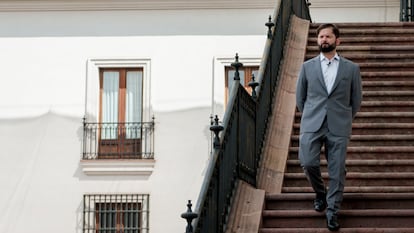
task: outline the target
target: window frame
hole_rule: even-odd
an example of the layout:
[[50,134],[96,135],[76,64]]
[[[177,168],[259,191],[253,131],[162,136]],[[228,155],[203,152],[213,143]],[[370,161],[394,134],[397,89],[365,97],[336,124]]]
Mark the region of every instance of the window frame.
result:
[[[259,65],[251,65],[245,66],[245,65],[239,68],[239,72],[242,71],[244,72],[244,83],[242,84],[248,93],[251,95],[252,91],[251,86],[250,88],[249,84],[252,79],[253,75],[252,76],[253,71],[257,70],[257,73],[255,77],[255,81],[257,81],[257,75],[259,71]],[[230,90],[228,85],[229,83],[229,79],[234,79],[234,75],[233,77],[229,77],[229,71],[235,70],[235,68],[231,66],[225,66],[225,104],[227,105],[228,100],[229,98],[229,94]]]
[[[226,82],[225,75],[226,77],[225,70],[225,66],[230,66],[235,60],[234,55],[230,55],[226,56],[215,56],[213,60],[213,81],[212,106],[211,115],[217,115],[222,116],[225,112],[227,101],[225,96],[226,92],[225,87],[225,80]],[[262,61],[262,55],[243,55],[239,54],[239,62],[243,63],[243,66],[260,66]]]
[[[124,232],[145,233],[149,233],[149,194],[83,194],[83,225],[82,229],[83,233],[111,232],[118,233]],[[131,222],[125,221],[126,220],[132,220],[132,230],[131,227]],[[123,208],[130,206],[137,207],[135,208]],[[125,215],[130,215],[132,215],[125,219]],[[133,216],[137,218],[132,219]]]
[[[115,203],[95,202],[95,228],[97,232],[104,231],[104,232],[113,230],[114,227],[116,232],[126,232],[135,231],[138,233],[140,233],[140,229],[142,224],[142,203]],[[109,211],[109,214],[114,214],[114,224],[109,223],[107,227],[102,227],[104,221],[106,220],[102,220],[102,216],[105,218]],[[125,222],[125,219],[131,220],[132,224],[129,222]],[[137,217],[134,219],[135,214]]]
[[85,120],[89,122],[99,122],[100,101],[99,82],[99,73],[101,68],[130,68],[132,69],[137,68],[143,70],[143,77],[142,121],[145,122],[151,122],[153,115],[153,111],[150,104],[151,90],[151,85],[150,81],[151,73],[151,59],[147,58],[94,58],[87,60],[87,69],[85,99]]
[[[118,99],[118,121],[116,122],[123,123],[127,123],[126,117],[127,99],[126,101],[127,79],[127,73],[136,71],[141,73],[143,78],[143,68],[116,67],[107,67],[99,69],[99,75],[100,95],[99,99],[100,99],[99,105],[100,110],[99,111],[99,122],[103,124],[103,96],[104,76],[104,72],[118,72],[119,74]],[[142,97],[144,92],[143,90],[143,86],[141,83],[141,101],[140,105],[141,109],[141,114],[140,118],[142,123],[142,107],[143,109]],[[142,81],[143,84],[143,80]]]
[[[154,117],[152,108],[150,103],[151,97],[151,58],[139,58],[123,57],[119,58],[109,57],[105,58],[93,58],[87,59],[86,66],[85,109],[84,122],[99,122],[100,101],[99,84],[99,69],[104,68],[116,67],[123,68],[143,68],[143,73],[142,120],[144,122],[150,122],[154,123]],[[132,175],[140,177],[142,179],[148,179],[154,170],[155,164],[155,159],[141,159],[127,160],[113,159],[109,160],[89,159],[84,159],[81,157],[80,165],[83,172],[87,175],[93,176],[108,175]],[[154,154],[154,145],[153,143],[149,150]]]
[[[114,159],[118,158],[121,159],[128,158],[132,155],[142,153],[142,120],[139,122],[130,122],[126,120],[127,98],[127,73],[136,71],[141,72],[141,77],[142,79],[143,69],[141,68],[117,68],[112,67],[110,68],[100,68],[99,72],[100,98],[99,107],[100,105],[99,118],[99,122],[102,127],[98,133],[99,140],[98,145],[98,154],[97,159]],[[103,122],[104,115],[103,110],[104,80],[104,72],[116,72],[119,74],[118,79],[118,88],[117,107],[115,115],[117,115],[117,122]],[[114,138],[102,138],[103,131],[108,129],[111,130],[110,134],[114,133]],[[140,94],[141,92],[140,114],[139,119],[142,119],[142,102],[143,88],[141,82],[141,87]],[[134,133],[140,136],[138,137],[128,138],[128,131],[138,132],[140,133]]]

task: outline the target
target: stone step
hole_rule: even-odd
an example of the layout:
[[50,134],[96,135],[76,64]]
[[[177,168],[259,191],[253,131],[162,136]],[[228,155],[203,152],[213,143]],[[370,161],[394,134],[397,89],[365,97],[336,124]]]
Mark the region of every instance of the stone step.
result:
[[[393,132],[388,129],[390,129],[397,130],[394,132],[398,132],[396,134],[400,135],[410,133],[414,128],[414,123],[387,123],[389,122],[382,123],[378,123],[374,122],[372,123],[353,123],[352,126],[353,130],[353,134],[357,135],[368,134],[368,130],[363,133],[358,133],[358,129],[366,130],[364,129],[370,130],[376,132],[375,134],[382,133],[381,129],[385,129],[389,131],[387,132]],[[372,135],[375,133],[371,134]]]
[[388,80],[371,80],[369,81],[362,81],[363,87],[363,92],[368,91],[414,91],[414,86],[412,81],[396,80],[386,81]]
[[[414,53],[405,53],[401,54],[397,53],[392,53],[370,54],[363,54],[351,52],[346,52],[346,51],[341,53],[341,55],[353,61],[358,63],[365,62],[376,62],[383,61],[381,62],[388,61],[394,62],[399,61],[406,61],[411,62],[414,57]],[[304,56],[306,60],[314,57],[318,55],[320,53],[314,52],[315,53],[307,52],[308,53]]]
[[[349,145],[350,147],[363,146],[372,146],[376,145],[381,146],[405,146],[410,145],[414,146],[414,134],[409,134],[409,132],[406,134],[388,134],[386,135],[382,134],[366,135],[368,134],[358,135],[355,134],[351,135],[351,139]],[[298,146],[299,140],[299,135],[291,135],[291,146]]]
[[[338,218],[341,225],[348,227],[365,227],[388,228],[396,227],[397,228],[402,226],[407,227],[414,228],[414,209],[359,209],[357,210],[341,210]],[[311,209],[309,210],[264,210],[263,213],[263,223],[262,221],[263,228],[285,228],[289,227],[302,228],[321,228],[326,227],[326,219],[324,213],[320,213]]]
[[[347,46],[354,45],[391,45],[412,44],[414,41],[414,37],[398,37],[390,35],[384,36],[371,36],[357,37],[345,35],[341,35],[341,44],[338,48],[343,46],[344,45],[349,45]],[[308,38],[308,44],[311,45],[316,45],[317,41],[316,37],[312,36]]]
[[413,110],[414,108],[414,101],[406,100],[386,101],[381,101],[373,100],[367,101],[363,100],[361,104],[361,108],[360,111],[363,112],[375,112],[373,111],[380,112],[389,112],[398,111],[409,112]]
[[[386,123],[376,122],[369,122],[367,123],[353,123],[352,127],[354,128],[352,129],[379,129],[377,130],[384,129],[398,129],[400,133],[401,132],[405,129],[410,129],[408,130],[414,129],[414,123],[390,123],[384,122]],[[300,125],[300,123],[294,123],[293,126],[294,129],[299,129]],[[379,112],[377,113],[381,113],[383,112]],[[354,134],[356,134],[355,131]],[[368,112],[371,113],[373,112]]]
[[[396,28],[397,27],[377,27],[373,28],[369,27],[355,27],[339,26],[339,23],[338,26],[340,29],[341,33],[340,37],[352,36],[357,37],[363,37],[377,35],[382,37],[383,36],[394,36],[398,37],[399,36],[404,35],[408,37],[414,36],[414,28],[410,25],[406,25],[412,27],[403,27],[405,28],[400,27]],[[316,38],[316,28],[311,27],[309,30],[309,35],[314,35]]]
[[406,99],[406,97],[413,96],[414,96],[414,92],[410,91],[363,91],[363,97],[379,97],[388,96],[397,97],[401,97],[404,99]]
[[[413,193],[414,191],[414,186],[345,186],[344,191],[344,192],[351,193]],[[283,187],[282,190],[283,193],[314,193],[311,187],[307,186],[308,187]]]
[[[361,135],[357,135],[353,134],[352,136],[351,134],[351,141],[394,141],[401,140],[405,141],[410,140],[414,140],[414,134],[405,134],[397,135],[399,134],[391,135],[365,135],[367,134]],[[295,141],[298,141],[299,139],[299,135],[292,135],[291,139]]]
[[387,71],[382,70],[378,71],[361,71],[361,76],[363,81],[413,81],[414,79],[414,70],[412,71],[396,71],[392,69],[390,69]]
[[[361,146],[357,147],[347,147],[347,159],[350,160],[363,160],[361,159],[370,160],[370,159],[385,160],[414,159],[414,151],[413,146],[398,146],[394,147],[376,146]],[[298,159],[298,146],[290,146],[289,152],[288,159]],[[323,147],[321,156],[324,158],[323,151]]]
[[[338,26],[338,27],[343,28],[360,28],[358,29],[367,28],[373,29],[378,28],[414,28],[414,23],[412,22],[360,22],[356,23],[350,22],[343,23],[345,22],[339,22],[334,24]],[[315,29],[322,23],[311,23],[309,27],[311,29]]]
[[[358,112],[353,122],[356,123],[406,123],[410,123],[414,122],[414,112]],[[299,123],[302,115],[302,113],[297,111],[295,114],[295,123]]]
[[[412,134],[414,129],[414,123],[408,122],[410,123],[406,123],[400,122],[402,123],[382,122],[375,122],[373,123],[369,122],[364,123],[352,123],[352,134],[357,135],[391,135],[391,134],[395,135]],[[292,135],[298,135],[300,130],[300,123],[293,123],[293,130]]]
[[[414,68],[414,61],[408,61],[404,62],[363,62],[359,63],[359,65],[361,69],[368,68],[374,68],[376,69],[381,68],[388,68],[386,69],[393,68]],[[406,70],[401,70],[404,71]]]
[[[395,87],[395,86],[400,88],[403,87],[413,87],[414,85],[414,81],[408,80],[395,80],[383,81],[367,80],[363,79],[362,81],[363,87],[364,88],[363,91],[367,91],[368,89],[366,88],[371,87]],[[393,91],[392,89],[388,89],[388,91]],[[400,90],[402,89],[398,89],[396,90]]]
[[[364,160],[352,159],[347,159],[346,163],[346,167],[348,172],[405,172],[412,172],[414,168],[414,158],[412,159],[404,159],[396,160],[386,159],[382,160],[380,159],[374,160],[375,159]],[[303,170],[298,159],[291,159],[287,161],[287,166],[285,172],[288,173],[298,173],[303,172]],[[327,162],[324,155],[321,155],[321,172],[327,172]]]
[[[389,24],[385,24],[381,25],[369,23],[365,24],[339,23],[335,23],[341,31],[340,38],[351,37],[365,37],[370,35],[381,36],[381,37],[391,35],[407,35],[407,37],[414,36],[414,29],[413,22],[402,23],[397,21],[395,25]],[[317,27],[320,25],[316,23],[311,25],[309,28],[309,34],[311,38],[315,38]]]
[[366,101],[414,101],[414,91],[409,90],[407,91],[384,91],[372,90],[370,91],[363,91],[363,100]]
[[[414,209],[414,193],[348,193],[344,193],[344,198],[341,207],[342,210],[369,209]],[[308,210],[312,208],[313,201],[316,195],[312,193],[282,193],[280,194],[266,194],[265,209],[268,210]]]
[[[386,128],[403,129],[414,129],[414,123],[353,123],[352,127],[355,128],[373,128],[375,129]],[[298,128],[300,127],[299,123],[294,123],[293,126],[294,128]]]
[[[414,147],[412,146],[394,146],[396,147],[390,146],[365,146],[351,147],[351,146],[347,148],[348,155],[350,153],[366,153],[373,152],[381,154],[382,153],[386,154],[391,153],[399,152],[400,153],[409,153],[414,155]],[[294,153],[298,153],[298,147],[291,147],[290,146],[289,151]],[[379,160],[382,157],[378,157]]]
[[368,35],[376,35],[383,36],[392,35],[397,36],[403,35],[410,36],[414,36],[414,28],[396,28],[392,27],[390,28],[341,28],[341,36],[350,36],[352,35],[358,37],[364,37]]
[[376,145],[381,146],[414,146],[414,135],[412,134],[405,134],[397,135],[399,134],[385,135],[357,135],[353,134],[350,141],[349,146],[353,147],[360,146],[372,146]]
[[[366,227],[351,228],[347,227],[341,227],[340,231],[338,232],[345,233],[414,233],[414,228],[400,227],[402,228],[384,228],[370,227],[372,228]],[[258,233],[333,233],[326,228],[327,227],[324,227],[320,228],[261,228]]]
[[356,123],[406,123],[410,123],[414,122],[414,112],[358,112],[353,122]]
[[[404,28],[397,30],[393,31],[393,29],[383,29],[387,33],[380,35],[376,32],[372,30],[368,31],[368,33],[358,35],[358,31],[354,30],[350,31],[346,30],[342,32],[341,30],[340,40],[341,38],[341,44],[374,44],[380,42],[383,44],[389,42],[394,42],[397,44],[404,44],[404,42],[408,42],[412,41],[413,33],[413,28],[409,29],[409,30]],[[308,39],[308,41],[316,42],[316,30],[312,30]]]
[[[346,175],[346,185],[351,187],[354,186],[362,186],[366,187],[375,186],[414,186],[414,172],[387,172],[348,172]],[[298,173],[285,173],[283,187],[305,187],[310,185],[303,171]],[[326,183],[328,180],[328,172],[322,172],[322,176]]]
[[[373,149],[377,147],[368,147],[364,150],[353,150],[348,147],[347,154],[347,160],[401,160],[399,159],[409,160],[414,159],[414,151],[410,151],[408,146],[404,149],[397,151],[392,151],[392,149],[386,150],[383,148]],[[294,150],[289,151],[288,158],[290,160],[294,160],[298,159],[297,147],[291,147],[291,149],[294,148]],[[321,157],[325,158],[322,151]]]
[[361,72],[374,71],[380,72],[397,71],[404,71],[402,72],[409,71],[414,71],[414,62],[412,61],[396,62],[384,61],[381,61],[377,62],[360,62],[359,64],[361,71]]
[[[409,54],[414,52],[414,46],[412,45],[340,45],[337,50],[340,54],[347,52],[351,53],[366,54],[373,54],[380,53],[378,54],[385,53],[383,54],[396,53],[405,53]],[[319,47],[315,44],[317,43],[310,43],[307,47],[307,51],[310,53],[319,53]]]
[[[365,126],[367,127],[358,127],[355,125],[363,124],[361,125],[372,124],[370,125],[377,124],[386,124],[386,122],[382,123],[367,123],[363,122],[365,123],[354,123],[354,128],[352,129],[352,133],[356,135],[361,135],[365,134],[370,135],[396,135],[411,134],[413,133],[413,129],[411,126],[412,123],[390,123],[392,122],[388,123],[394,125],[403,124],[409,124],[409,126],[402,128],[397,128],[387,127],[381,128],[371,127]],[[382,145],[374,145],[370,146],[369,145],[365,146],[362,147],[367,147],[364,149],[364,148],[357,152],[363,152],[361,151],[368,149],[373,152],[381,152],[379,151],[373,151],[372,148],[373,146],[377,147]],[[294,128],[293,135],[299,135],[300,128]],[[390,145],[386,147],[393,147],[390,149],[396,149],[396,148]],[[411,141],[407,146],[412,146],[412,145]],[[291,146],[292,148],[296,145],[292,144]],[[391,152],[393,151],[386,150],[386,152]],[[395,152],[401,151],[397,149],[394,153]],[[406,151],[404,148],[402,151]],[[347,151],[350,152],[354,152],[352,151]]]

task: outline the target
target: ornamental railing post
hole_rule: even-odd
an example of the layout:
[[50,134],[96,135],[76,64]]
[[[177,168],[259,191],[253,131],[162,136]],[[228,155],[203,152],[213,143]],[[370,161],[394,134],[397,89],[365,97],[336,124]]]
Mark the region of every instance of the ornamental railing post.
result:
[[273,35],[272,37],[272,29],[275,25],[276,24],[272,22],[272,19],[270,15],[269,14],[268,22],[265,24],[268,28],[267,37],[268,39],[272,39]]
[[216,149],[220,148],[220,145],[219,132],[223,130],[225,128],[221,125],[219,125],[219,119],[217,115],[216,115],[214,119],[214,125],[213,123],[210,127],[210,130],[213,131],[215,136],[214,135],[213,144],[214,149]]
[[191,200],[188,200],[187,209],[187,211],[182,214],[181,215],[182,218],[186,219],[187,223],[186,229],[185,233],[193,233],[192,221],[193,219],[198,217],[198,214],[193,212],[191,208],[192,206]]
[[252,79],[249,83],[248,85],[251,87],[252,91],[252,97],[255,101],[257,98],[256,88],[259,84],[256,80],[255,82],[255,77],[253,73],[252,75]]
[[240,61],[239,63],[239,58],[238,53],[236,53],[235,60],[235,62],[231,63],[231,66],[235,68],[235,71],[234,80],[240,80],[240,76],[239,71],[240,67],[244,66],[243,65]]

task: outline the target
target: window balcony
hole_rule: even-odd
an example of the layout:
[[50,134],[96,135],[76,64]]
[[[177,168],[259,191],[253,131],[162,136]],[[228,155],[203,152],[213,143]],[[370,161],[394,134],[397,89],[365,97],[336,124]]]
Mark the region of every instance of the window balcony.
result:
[[84,123],[83,142],[83,160],[112,159],[110,160],[119,159],[154,159],[153,144],[154,146],[154,121],[150,122],[138,122],[116,123],[92,123],[86,122]]

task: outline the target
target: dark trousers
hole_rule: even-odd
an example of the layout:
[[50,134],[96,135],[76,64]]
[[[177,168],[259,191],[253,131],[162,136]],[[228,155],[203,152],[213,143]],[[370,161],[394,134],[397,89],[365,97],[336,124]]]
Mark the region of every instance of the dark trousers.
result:
[[[349,137],[337,136],[330,133],[325,120],[321,128],[317,132],[311,133],[301,133],[299,141],[299,159],[306,175],[311,185],[317,196],[325,196],[325,191],[328,207],[326,213],[328,217],[336,215],[340,208],[341,203],[343,199],[343,192],[345,183],[346,171],[345,163],[347,147],[349,141]],[[325,149],[325,155],[328,166],[328,173],[329,177],[328,188],[325,187],[325,184],[321,174],[320,163],[322,145]]]

